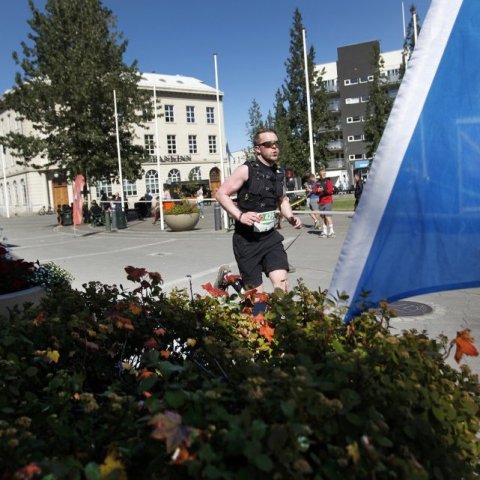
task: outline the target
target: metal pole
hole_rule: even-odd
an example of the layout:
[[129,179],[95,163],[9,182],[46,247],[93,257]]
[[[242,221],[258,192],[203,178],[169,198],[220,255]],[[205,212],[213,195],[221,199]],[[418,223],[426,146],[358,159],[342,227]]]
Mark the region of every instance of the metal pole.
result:
[[404,7],[404,3],[402,0],[402,15],[403,33],[403,38],[405,41],[406,37],[406,32],[405,15]]
[[[115,123],[116,129],[117,152],[118,160],[119,177],[120,183],[120,195],[121,205],[120,203],[121,212],[123,212],[124,197],[123,190],[123,182],[122,171],[121,158],[120,141],[119,136],[118,117],[117,108],[116,93],[115,89],[113,90],[114,100]],[[115,205],[115,210],[117,209],[117,205]]]
[[315,173],[314,149],[313,144],[312,117],[311,119],[311,104],[310,95],[309,78],[308,65],[306,45],[306,36],[305,29],[302,29],[303,44],[304,52],[305,76],[307,104],[308,127],[309,133],[310,159],[311,169],[311,173]]
[[414,33],[413,31],[414,37],[414,47],[416,46],[417,40],[417,15],[415,10],[414,9],[413,16],[413,27]]
[[[225,182],[224,163],[223,148],[222,121],[222,117],[220,107],[219,91],[218,82],[217,54],[215,52],[214,56],[215,78],[216,90],[216,94],[218,117],[219,141],[220,152],[221,174],[221,183]],[[227,213],[222,210],[224,227],[227,229],[228,227],[228,222]]]
[[160,168],[159,140],[159,132],[158,119],[157,106],[156,87],[154,84],[153,88],[154,98],[154,107],[155,129],[155,144],[157,167],[157,173],[159,185],[159,191],[160,213],[160,222],[161,230],[164,230],[164,224],[163,201],[163,182],[161,177]]
[[0,149],[2,161],[3,177],[4,183],[3,187],[4,195],[6,210],[6,218],[10,218],[7,190],[6,178],[6,174],[5,157],[4,146],[0,144]]

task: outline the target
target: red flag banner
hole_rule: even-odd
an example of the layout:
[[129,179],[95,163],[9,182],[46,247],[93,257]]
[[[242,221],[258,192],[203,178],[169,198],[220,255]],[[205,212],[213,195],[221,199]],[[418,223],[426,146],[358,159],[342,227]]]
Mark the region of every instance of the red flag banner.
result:
[[82,209],[83,205],[82,198],[82,192],[85,185],[85,180],[83,176],[79,174],[75,178],[74,182],[73,197],[73,221],[74,225],[78,225],[82,223],[82,216],[83,218]]

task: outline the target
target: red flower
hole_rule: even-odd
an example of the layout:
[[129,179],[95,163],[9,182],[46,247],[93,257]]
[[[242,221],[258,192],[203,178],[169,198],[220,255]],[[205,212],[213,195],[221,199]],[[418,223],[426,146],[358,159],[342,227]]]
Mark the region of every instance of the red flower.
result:
[[42,471],[40,467],[35,463],[31,463],[16,472],[15,477],[15,478],[19,478],[27,480],[29,480],[33,478],[38,475],[40,475]]

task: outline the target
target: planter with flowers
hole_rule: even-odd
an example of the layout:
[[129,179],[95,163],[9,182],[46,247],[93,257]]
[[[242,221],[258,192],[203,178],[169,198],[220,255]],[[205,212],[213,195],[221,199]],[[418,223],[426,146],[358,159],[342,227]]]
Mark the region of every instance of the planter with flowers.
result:
[[16,306],[21,307],[26,304],[38,305],[43,297],[52,291],[52,289],[61,284],[66,282],[71,283],[72,278],[70,274],[56,265],[52,262],[42,265],[39,263],[30,262],[14,257],[4,245],[0,244],[0,315],[8,316],[8,312]]
[[168,227],[173,231],[183,231],[192,230],[198,223],[200,216],[200,211],[197,205],[186,200],[178,203],[164,212],[164,220]]

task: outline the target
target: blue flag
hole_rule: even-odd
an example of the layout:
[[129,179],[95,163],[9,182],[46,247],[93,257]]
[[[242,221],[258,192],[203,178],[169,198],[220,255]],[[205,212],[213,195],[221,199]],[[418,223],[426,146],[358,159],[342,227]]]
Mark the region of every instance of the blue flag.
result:
[[332,298],[344,292],[349,296],[350,315],[383,299],[392,301],[429,292],[480,286],[480,0],[433,0],[395,102],[376,155],[358,207],[342,248],[329,289]]

